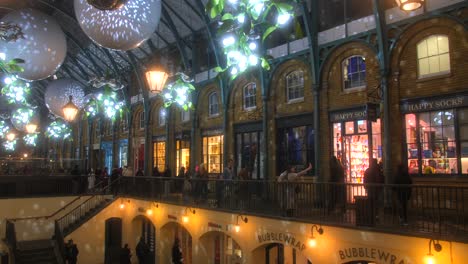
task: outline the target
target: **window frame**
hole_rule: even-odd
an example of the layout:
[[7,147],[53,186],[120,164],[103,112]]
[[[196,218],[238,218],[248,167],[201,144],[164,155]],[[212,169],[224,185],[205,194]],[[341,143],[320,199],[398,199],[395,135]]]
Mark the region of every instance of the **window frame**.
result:
[[[285,78],[286,80],[286,98],[288,103],[292,103],[305,101],[304,100],[305,83],[304,78],[304,71],[301,69],[297,70],[295,70],[288,73]],[[298,73],[302,74],[302,97],[290,98],[290,89],[296,89],[300,87],[300,85],[296,84],[292,87],[289,84],[288,78],[294,74],[295,74]]]
[[[215,117],[220,115],[219,102],[218,95],[216,91],[214,91],[210,93],[208,97],[208,116],[211,117]],[[215,107],[216,105],[216,112],[212,112]],[[216,98],[215,103],[213,99],[214,96]]]
[[[186,111],[182,109],[181,112],[181,123],[184,123],[190,121],[190,109]],[[188,118],[184,119],[185,115]]]
[[140,111],[139,114],[139,128],[140,130],[144,130],[145,126],[145,120],[144,111]]
[[[353,92],[362,90],[366,89],[367,85],[367,80],[366,82],[367,74],[367,69],[366,60],[365,56],[361,55],[353,55],[344,59],[341,64],[342,87],[343,92]],[[365,76],[364,81],[364,85],[362,85],[346,88],[345,69],[346,68],[348,67],[349,63],[347,64],[352,58],[362,58],[362,60],[365,66],[365,71],[364,69]],[[359,74],[364,71],[359,70],[354,73],[351,74]],[[349,72],[347,72],[347,75],[349,75]]]
[[[255,82],[251,82],[243,86],[242,90],[243,92],[243,109],[247,111],[249,111],[253,110],[257,108],[257,104],[256,100],[258,99],[256,97],[257,93],[256,84]],[[253,86],[254,91],[255,90],[253,95],[248,95],[246,92],[247,89],[252,86]],[[247,102],[248,98],[250,101],[253,96],[253,106],[247,106]]]
[[[425,79],[430,78],[447,75],[451,73],[451,69],[452,69],[451,65],[450,48],[450,39],[448,35],[440,34],[433,34],[424,38],[417,42],[415,46],[416,50],[417,70],[418,76],[418,80],[422,80]],[[448,51],[445,53],[440,53],[439,48],[440,47],[437,47],[438,51],[437,55],[428,55],[425,57],[420,58],[419,56],[419,52],[418,48],[421,43],[426,42],[431,38],[437,38],[439,37],[443,37],[447,39],[448,47]],[[439,60],[439,72],[421,75],[420,70],[420,60],[425,59],[431,58],[432,57],[436,57],[441,58],[439,56],[447,54],[449,59],[449,67],[448,71],[440,71],[440,59]]]
[[161,106],[158,110],[158,126],[161,127],[166,125],[167,119],[167,115],[166,108],[163,106]]

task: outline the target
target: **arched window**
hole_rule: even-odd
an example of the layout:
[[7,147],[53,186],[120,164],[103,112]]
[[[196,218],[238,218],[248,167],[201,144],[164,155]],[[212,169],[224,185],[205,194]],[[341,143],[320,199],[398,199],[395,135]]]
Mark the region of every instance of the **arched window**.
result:
[[366,87],[366,71],[365,58],[362,56],[353,56],[344,60],[342,64],[343,80],[344,84],[343,85],[344,90],[351,89],[357,89]]
[[159,117],[158,122],[159,126],[164,126],[166,123],[166,109],[163,107],[162,106],[159,110]]
[[448,37],[444,35],[433,35],[424,39],[417,44],[418,70],[419,74],[419,78],[429,77],[432,76],[449,73],[450,71],[450,67],[449,44]]
[[209,116],[215,116],[219,114],[219,109],[218,96],[216,92],[212,92],[209,96]]
[[145,127],[145,118],[144,111],[141,111],[139,114],[139,127],[140,129],[144,129]]
[[256,107],[256,84],[252,82],[244,86],[243,91],[243,97],[244,105],[244,109],[248,110],[249,109],[255,109]]
[[182,109],[181,112],[181,122],[186,122],[190,120],[190,110],[185,111],[185,110]]
[[286,76],[286,78],[287,98],[288,102],[298,100],[303,100],[304,96],[304,75],[302,70],[298,70],[290,73]]

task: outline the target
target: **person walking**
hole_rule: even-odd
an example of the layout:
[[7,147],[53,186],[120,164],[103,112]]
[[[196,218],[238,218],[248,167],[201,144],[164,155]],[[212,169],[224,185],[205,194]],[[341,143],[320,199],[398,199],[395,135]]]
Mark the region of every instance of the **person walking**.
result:
[[[378,187],[376,185],[380,176],[380,171],[378,163],[376,159],[372,159],[370,162],[369,168],[365,170],[364,177],[364,183],[365,183],[364,187],[367,192],[367,196],[370,213],[366,216],[377,219],[378,217],[377,211],[378,193]],[[369,219],[369,224],[373,225],[375,219]]]
[[285,190],[282,194],[284,195],[283,198],[284,203],[282,205],[286,210],[286,216],[291,217],[295,215],[295,206],[296,208],[295,200],[295,196],[300,192],[300,187],[297,182],[302,180],[305,174],[313,168],[310,162],[309,166],[305,169],[299,172],[296,172],[296,166],[289,166],[288,170],[285,171],[279,176],[278,181],[280,183],[286,183]]
[[149,248],[147,244],[145,242],[143,238],[144,237],[141,237],[136,247],[136,252],[139,264],[146,264],[146,262],[149,252]]
[[328,210],[329,212],[337,208],[337,206],[341,206],[343,213],[346,203],[346,193],[345,178],[345,174],[344,169],[339,160],[333,155],[330,162],[330,181],[329,192],[330,198],[328,206]]
[[399,209],[398,207],[400,224],[403,225],[408,225],[407,206],[408,202],[410,199],[412,191],[412,180],[410,177],[406,166],[399,164],[396,175],[395,176],[395,180],[394,185],[395,183],[394,191],[397,196],[397,200],[399,204]]
[[172,248],[172,263],[175,264],[183,264],[183,260],[184,262],[182,251],[180,247],[180,242],[178,237],[175,237],[174,244]]
[[123,248],[121,249],[120,256],[120,264],[131,264],[131,257],[132,255],[130,249],[129,250],[128,244],[125,244]]
[[77,262],[77,257],[79,253],[79,251],[76,244],[74,244],[72,239],[71,238],[65,246],[65,262],[68,264],[76,264]]

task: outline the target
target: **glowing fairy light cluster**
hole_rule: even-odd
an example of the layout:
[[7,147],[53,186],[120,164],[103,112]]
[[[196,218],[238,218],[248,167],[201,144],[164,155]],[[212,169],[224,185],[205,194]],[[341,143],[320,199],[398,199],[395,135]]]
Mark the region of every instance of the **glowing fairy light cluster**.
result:
[[112,120],[116,118],[117,114],[122,114],[124,109],[124,102],[118,100],[117,93],[112,90],[109,86],[106,86],[103,92],[100,92],[89,99],[89,100],[85,107],[86,115],[89,117],[93,117],[99,114],[103,114],[106,117]]
[[[217,33],[221,38],[221,42],[226,59],[226,68],[216,67],[216,72],[223,72],[228,71],[232,80],[240,74],[247,70],[249,67],[256,66],[260,64],[264,69],[269,70],[270,66],[267,60],[261,53],[259,46],[261,41],[265,40],[274,31],[289,22],[293,16],[294,11],[292,5],[286,1],[258,0],[209,0],[206,6],[206,10],[212,19],[220,16],[221,23]],[[295,0],[288,0],[292,3]]]
[[11,128],[10,127],[5,121],[1,120],[0,121],[0,138],[2,138],[2,139],[6,137],[6,135]]
[[34,110],[30,108],[23,107],[17,109],[12,112],[11,122],[15,128],[21,131],[26,131],[26,126],[31,123],[32,123],[34,115]]
[[191,92],[195,91],[195,87],[190,83],[194,80],[190,80],[189,77],[182,73],[177,73],[177,79],[173,82],[167,85],[163,91],[163,98],[165,103],[165,107],[169,107],[171,105],[175,103],[186,111],[192,107],[191,96]]
[[31,91],[29,83],[17,78],[17,77],[13,75],[11,76],[6,76],[3,81],[5,85],[2,89],[1,94],[7,98],[8,103],[13,104],[13,103],[22,104],[26,104],[27,102],[27,95],[29,95]]
[[50,124],[47,129],[46,134],[49,138],[56,139],[66,139],[70,137],[72,132],[68,125],[63,120],[59,119],[58,119],[50,123]]
[[23,136],[23,140],[25,145],[35,147],[37,145],[37,141],[38,135],[36,134],[27,134]]
[[17,141],[16,139],[12,140],[8,140],[3,142],[3,147],[4,147],[6,151],[14,151],[16,147]]

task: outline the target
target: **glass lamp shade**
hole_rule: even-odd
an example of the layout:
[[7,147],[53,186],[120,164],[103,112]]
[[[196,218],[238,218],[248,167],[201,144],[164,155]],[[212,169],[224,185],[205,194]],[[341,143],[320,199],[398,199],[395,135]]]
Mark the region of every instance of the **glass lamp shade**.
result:
[[414,11],[422,7],[424,3],[424,0],[396,0],[397,3],[400,9],[404,11]]
[[88,2],[121,2],[123,1],[102,0],[98,1],[94,0],[74,0],[74,8],[77,19],[80,26],[89,38],[99,45],[108,48],[116,50],[128,50],[136,48],[147,39],[155,32],[161,16],[161,0],[129,0],[119,8],[111,10],[101,10]]
[[8,141],[13,141],[15,139],[16,135],[12,132],[8,133],[6,137]]
[[82,109],[85,104],[85,93],[80,83],[72,79],[68,78],[63,78],[50,82],[45,92],[44,97],[46,105],[53,114],[60,117],[65,118],[63,108],[69,101],[69,97],[72,96],[73,98],[73,102],[78,109]]
[[159,69],[154,69],[156,70],[150,70],[146,72],[146,77],[149,87],[150,91],[154,93],[161,93],[168,78],[169,77],[167,73],[163,70]]
[[63,111],[64,119],[69,122],[73,121],[79,111],[79,109],[72,101],[72,96],[69,96],[69,102],[65,105],[64,105],[62,109]]
[[28,124],[26,126],[26,132],[30,134],[35,133],[36,129],[37,129],[37,125],[32,123]]
[[55,20],[55,19],[41,12],[28,8],[13,11],[4,16],[0,21],[18,25],[24,34],[24,38],[20,38],[15,41],[3,42],[0,46],[0,53],[3,53],[7,62],[15,58],[19,58],[25,60],[25,64],[19,64],[25,69],[17,75],[22,79],[31,81],[44,79],[54,74],[62,64],[65,58],[67,51],[66,39],[64,34],[60,27]]

